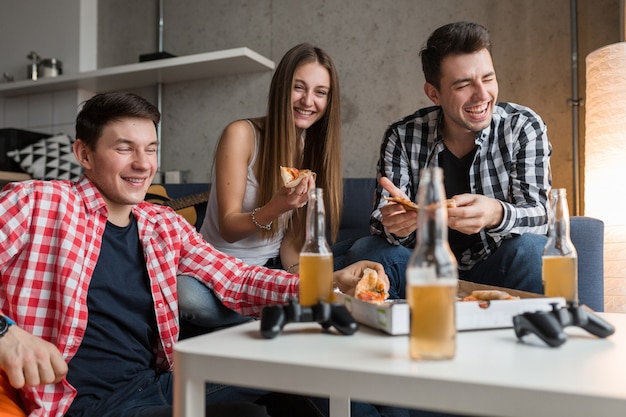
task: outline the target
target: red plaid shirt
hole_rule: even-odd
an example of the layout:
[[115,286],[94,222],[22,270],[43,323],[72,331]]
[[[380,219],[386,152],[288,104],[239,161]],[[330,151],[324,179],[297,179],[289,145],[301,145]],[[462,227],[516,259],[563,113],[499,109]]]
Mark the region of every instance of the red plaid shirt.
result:
[[[107,208],[99,192],[87,178],[75,183],[64,181],[27,181],[8,185],[0,195],[0,313],[13,318],[20,327],[55,344],[68,362],[73,358],[82,342],[88,319],[87,293],[92,275],[98,259],[107,218]],[[157,365],[164,370],[172,370],[173,347],[179,337],[179,322],[177,300],[177,274],[194,276],[212,288],[228,307],[245,315],[259,315],[262,305],[283,303],[298,293],[298,279],[286,272],[245,265],[239,260],[221,253],[205,242],[191,225],[169,208],[145,202],[133,208],[146,261],[160,341],[156,354]],[[31,416],[63,416],[77,391],[64,379],[61,383],[23,389],[23,397]]]

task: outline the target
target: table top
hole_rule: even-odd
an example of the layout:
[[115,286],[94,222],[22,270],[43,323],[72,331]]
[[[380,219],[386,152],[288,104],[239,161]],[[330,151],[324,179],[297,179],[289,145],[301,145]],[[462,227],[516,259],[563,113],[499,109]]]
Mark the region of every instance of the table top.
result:
[[181,341],[175,347],[175,373],[186,378],[280,391],[334,397],[348,397],[357,400],[453,412],[500,416],[558,415],[567,416],[622,416],[626,411],[626,314],[601,314],[616,327],[616,333],[606,339],[600,339],[578,328],[567,327],[568,341],[559,348],[550,348],[540,343],[530,345],[518,342],[513,329],[460,332],[457,336],[457,352],[454,360],[435,362],[420,362],[409,359],[407,336],[390,336],[362,326],[355,335],[345,336],[333,331],[324,333],[318,323],[289,323],[275,339],[267,340],[260,335],[258,321]]

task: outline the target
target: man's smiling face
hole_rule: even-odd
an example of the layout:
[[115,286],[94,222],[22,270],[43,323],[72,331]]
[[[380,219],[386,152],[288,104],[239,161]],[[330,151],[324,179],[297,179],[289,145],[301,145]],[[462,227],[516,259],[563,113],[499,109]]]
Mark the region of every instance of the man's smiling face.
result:
[[498,94],[498,85],[491,55],[487,49],[483,49],[477,52],[469,54],[451,55],[444,58],[441,63],[441,74],[439,90],[429,84],[426,90],[428,95],[434,103],[442,107],[444,115],[444,128],[449,133],[478,132],[489,126]]
[[100,191],[107,204],[109,212],[130,213],[130,208],[144,200],[147,191],[157,170],[157,156],[158,144],[156,130],[153,122],[149,119],[137,118],[125,118],[105,126],[94,150],[90,149],[77,138],[78,145],[77,156],[84,168],[86,175]]

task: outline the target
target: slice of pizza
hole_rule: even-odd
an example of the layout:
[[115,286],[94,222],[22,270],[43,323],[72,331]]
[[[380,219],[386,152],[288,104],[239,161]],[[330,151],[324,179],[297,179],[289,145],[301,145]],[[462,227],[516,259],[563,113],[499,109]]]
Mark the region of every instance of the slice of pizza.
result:
[[471,294],[463,298],[462,301],[481,301],[504,300],[516,300],[521,297],[510,295],[508,292],[500,290],[474,290]]
[[365,268],[362,277],[357,284],[355,290],[355,297],[361,300],[378,304],[382,303],[390,296],[386,290],[384,281],[380,279],[377,272],[373,269],[369,268]]
[[316,174],[312,171],[307,169],[296,169],[298,168],[280,166],[280,171],[281,177],[285,186],[291,188],[295,187],[305,178],[312,175],[315,179]]
[[419,205],[406,198],[400,197],[390,197],[384,196],[384,198],[388,201],[400,204],[407,210],[412,211],[418,211],[419,209]]
[[[419,211],[419,205],[406,198],[400,197],[391,197],[383,196],[387,201],[394,202],[402,205],[406,210],[413,211]],[[454,199],[448,199],[444,201],[447,208],[452,208],[456,207],[456,203]]]

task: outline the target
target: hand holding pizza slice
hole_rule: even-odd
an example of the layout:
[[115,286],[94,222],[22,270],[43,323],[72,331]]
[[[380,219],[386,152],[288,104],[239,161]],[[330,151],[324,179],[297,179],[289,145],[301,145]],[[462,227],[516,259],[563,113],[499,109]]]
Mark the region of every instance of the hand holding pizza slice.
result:
[[[385,200],[396,203],[400,204],[408,211],[419,211],[419,205],[406,198],[400,197],[390,197],[384,196]],[[452,208],[456,207],[456,203],[454,199],[448,199],[444,201],[447,208]]]
[[310,170],[306,169],[296,169],[298,168],[280,166],[280,173],[285,187],[289,188],[293,188],[300,184],[302,180],[310,176],[316,177],[316,173]]
[[365,268],[362,277],[357,284],[355,290],[355,297],[361,300],[378,304],[383,303],[389,296],[389,295],[385,287],[385,283],[378,275],[375,269]]

